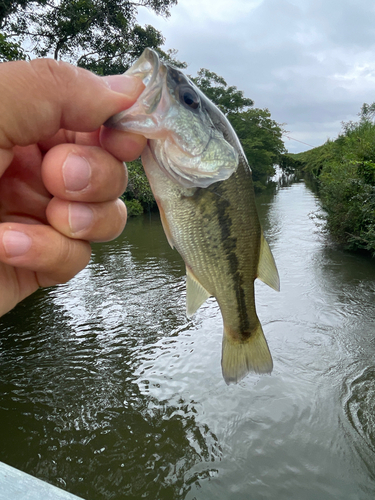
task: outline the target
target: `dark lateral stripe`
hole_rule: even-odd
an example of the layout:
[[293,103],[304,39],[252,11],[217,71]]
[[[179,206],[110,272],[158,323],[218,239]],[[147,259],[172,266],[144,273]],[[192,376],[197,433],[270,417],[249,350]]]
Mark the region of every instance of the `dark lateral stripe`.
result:
[[[216,201],[218,221],[221,232],[225,258],[229,264],[230,274],[234,291],[236,295],[236,301],[237,305],[240,331],[238,333],[243,334],[246,332],[248,338],[248,333],[250,329],[250,325],[247,312],[245,296],[245,292],[243,286],[243,279],[239,269],[239,262],[236,254],[237,244],[237,238],[232,235],[232,229],[233,223],[229,213],[230,202],[224,196],[220,196]],[[217,191],[222,191],[219,186]]]

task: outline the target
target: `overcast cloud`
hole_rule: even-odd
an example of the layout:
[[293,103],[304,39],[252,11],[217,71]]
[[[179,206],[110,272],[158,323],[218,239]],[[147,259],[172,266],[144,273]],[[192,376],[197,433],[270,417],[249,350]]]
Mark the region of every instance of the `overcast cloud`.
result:
[[[228,84],[236,86],[255,101],[255,106],[269,109],[274,119],[280,123],[285,123],[290,136],[313,146],[321,145],[329,138],[336,138],[341,129],[341,122],[356,118],[362,104],[375,102],[375,0],[179,0],[177,5],[171,9],[171,17],[165,20],[144,9],[139,11],[139,24],[151,24],[162,32],[166,39],[165,48],[177,49],[179,59],[188,63],[187,72],[194,76],[199,68],[207,68],[224,77]],[[285,144],[289,151],[296,152],[306,150],[308,146],[285,137]]]

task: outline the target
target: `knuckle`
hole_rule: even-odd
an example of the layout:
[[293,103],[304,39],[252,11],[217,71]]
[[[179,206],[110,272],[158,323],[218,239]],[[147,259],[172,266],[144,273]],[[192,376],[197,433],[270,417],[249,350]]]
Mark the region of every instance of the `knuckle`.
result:
[[56,278],[63,282],[67,281],[73,277],[87,265],[90,259],[91,251],[89,243],[81,240],[75,240],[62,236],[61,241],[60,248],[57,254],[56,262],[54,262],[52,271]]
[[62,61],[57,61],[53,59],[45,58],[47,59],[30,61],[34,71],[38,73],[40,82],[45,82],[45,86],[48,92],[57,88],[69,89],[75,85],[78,74],[77,68],[69,64]]

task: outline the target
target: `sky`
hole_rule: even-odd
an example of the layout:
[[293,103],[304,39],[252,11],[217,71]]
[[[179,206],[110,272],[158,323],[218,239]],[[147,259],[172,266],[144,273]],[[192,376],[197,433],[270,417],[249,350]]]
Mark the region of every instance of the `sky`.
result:
[[188,63],[186,72],[194,77],[200,68],[206,68],[225,78],[228,84],[235,86],[254,101],[255,107],[269,109],[273,119],[282,124],[287,131],[284,137],[286,148],[291,152],[304,151],[323,144],[327,139],[335,139],[341,131],[341,122],[358,119],[357,115],[364,102],[371,103],[375,101],[375,0],[178,0],[178,5],[171,8],[171,16],[165,19],[144,8],[139,9],[138,21],[141,25],[150,24],[161,31],[166,40],[163,49],[178,49],[177,59]]

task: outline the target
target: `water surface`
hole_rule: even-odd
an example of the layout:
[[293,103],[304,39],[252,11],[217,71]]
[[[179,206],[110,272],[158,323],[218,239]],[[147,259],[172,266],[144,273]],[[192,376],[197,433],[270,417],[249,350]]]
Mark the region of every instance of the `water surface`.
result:
[[274,372],[268,376],[250,375],[237,386],[225,386],[220,369],[222,322],[216,301],[210,298],[192,319],[185,318],[185,267],[177,252],[169,247],[156,214],[130,220],[123,235],[111,244],[95,245],[91,265],[68,284],[37,292],[0,321],[0,460],[90,500],[155,499],[289,500],[371,499],[375,497],[375,264],[370,259],[341,252],[332,246],[316,224],[317,199],[302,181],[258,198],[261,220],[280,272],[281,292],[277,293],[260,282],[256,286],[257,310],[274,359]]

